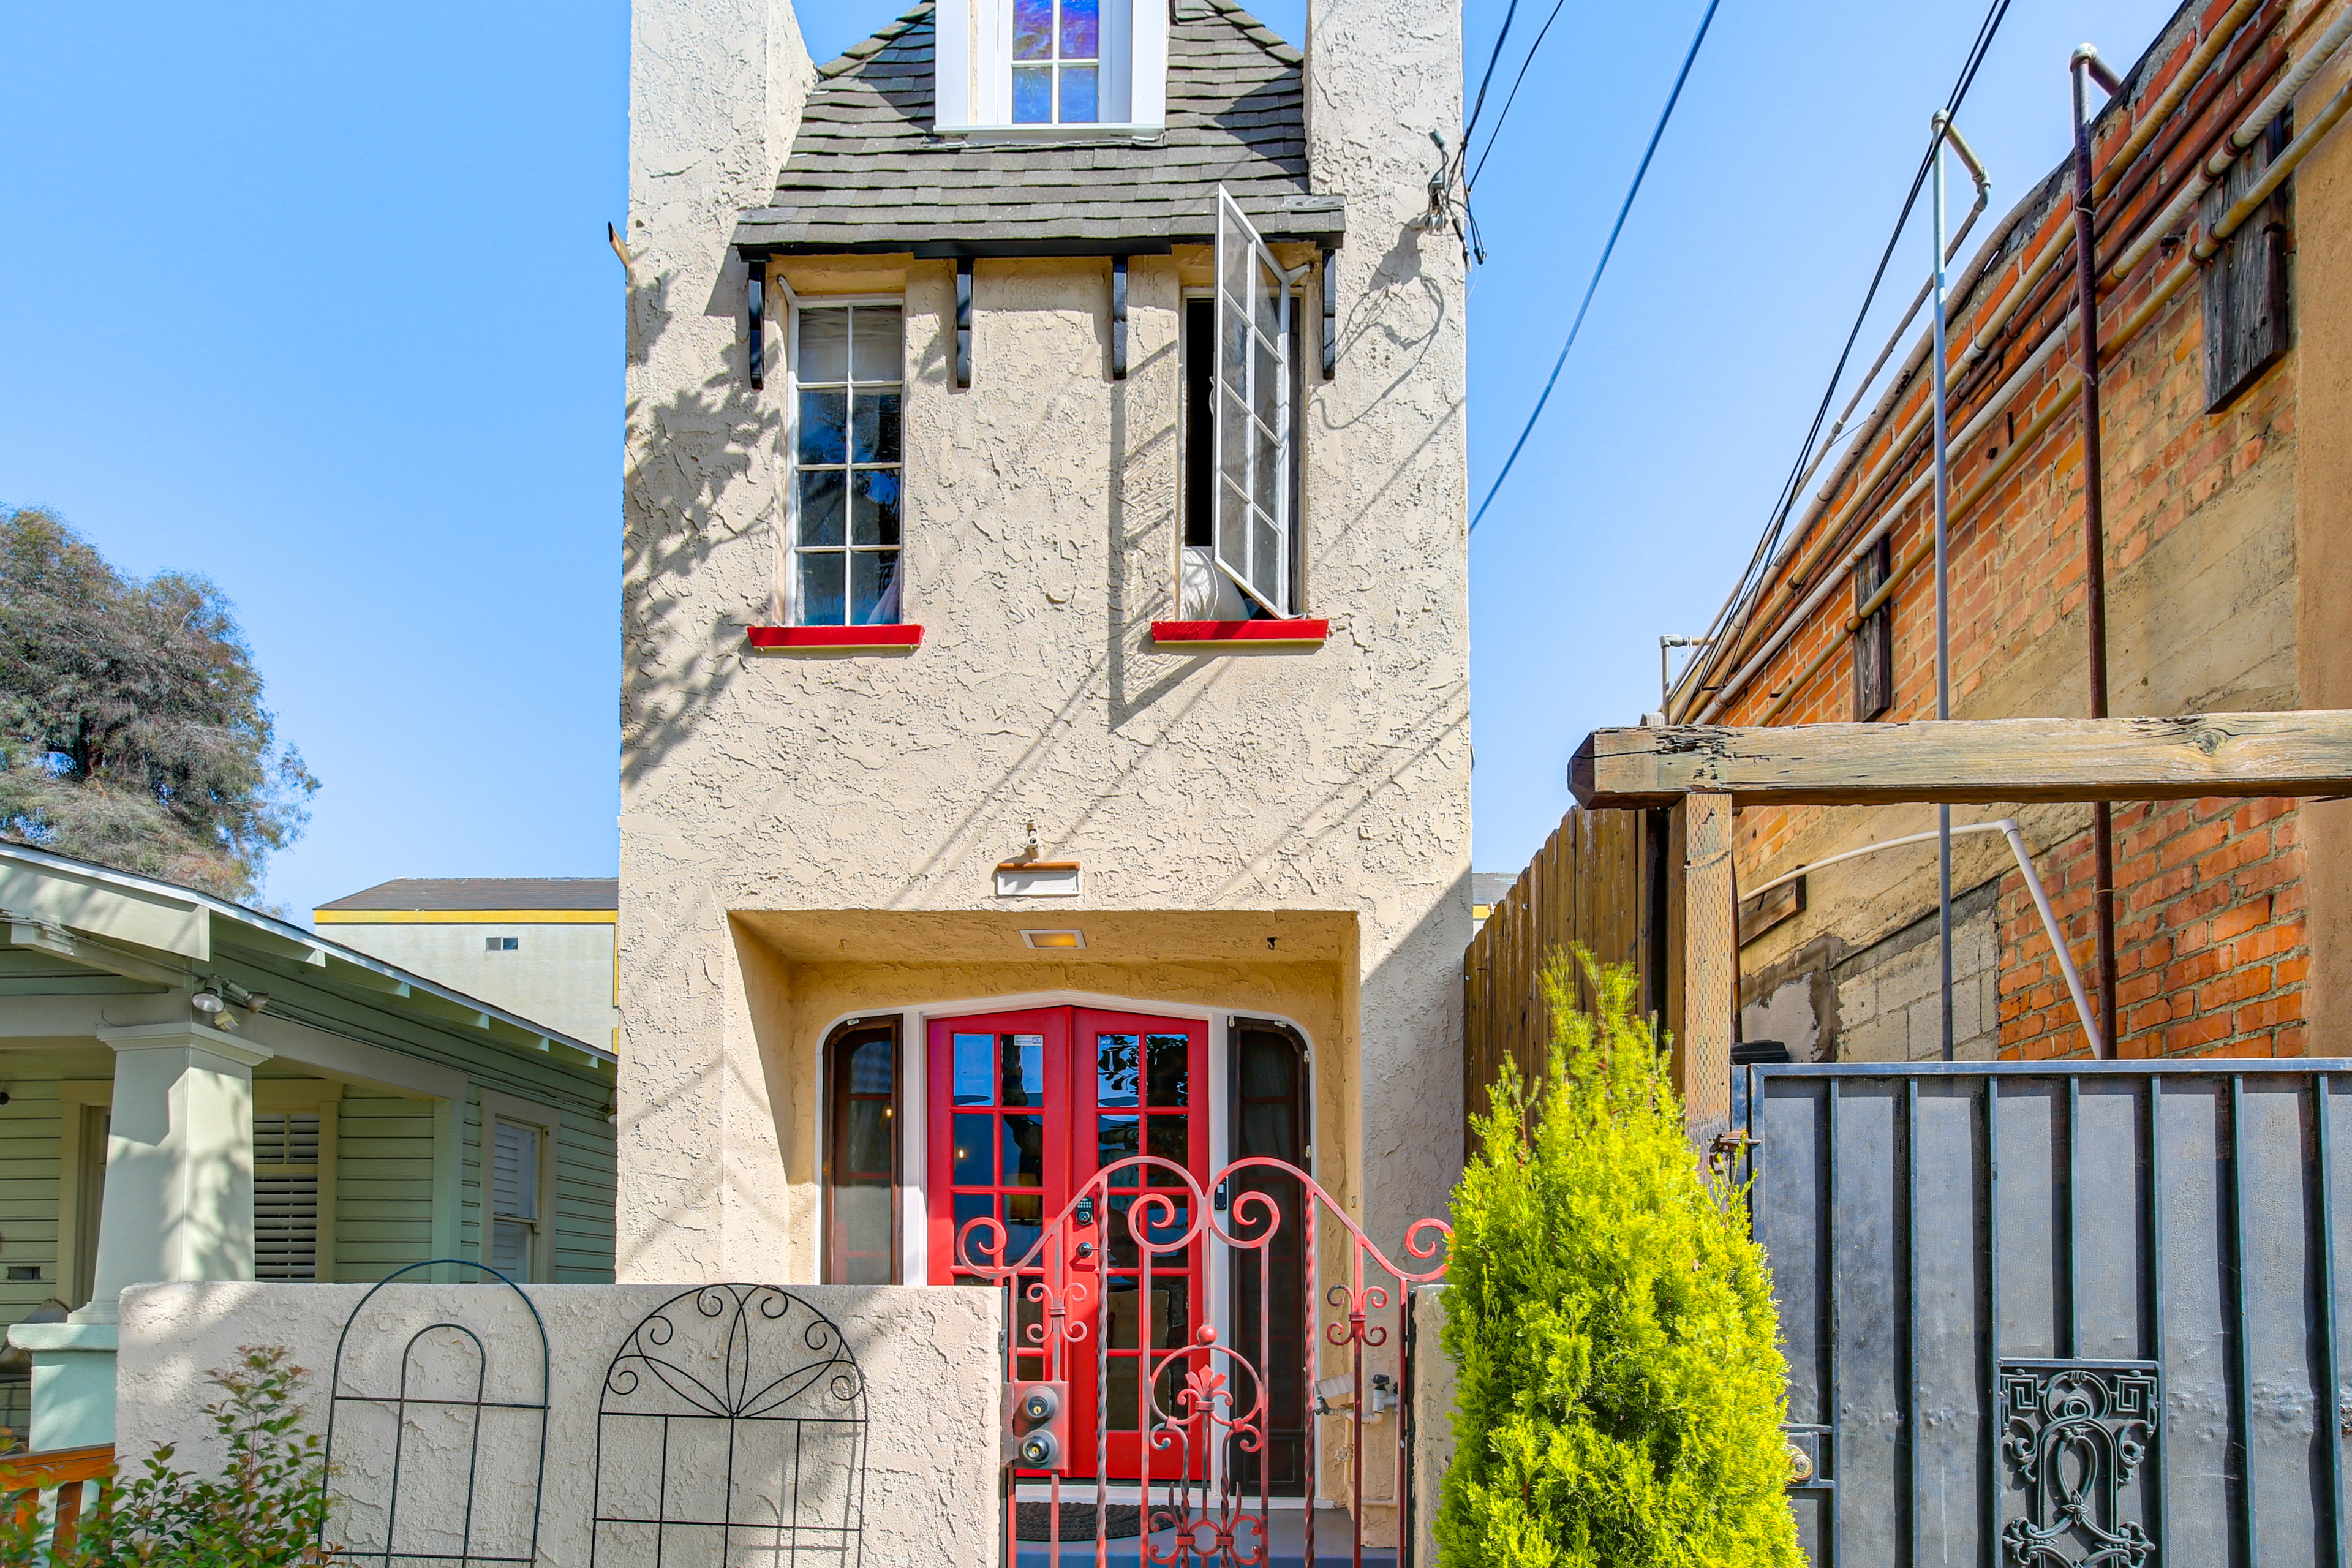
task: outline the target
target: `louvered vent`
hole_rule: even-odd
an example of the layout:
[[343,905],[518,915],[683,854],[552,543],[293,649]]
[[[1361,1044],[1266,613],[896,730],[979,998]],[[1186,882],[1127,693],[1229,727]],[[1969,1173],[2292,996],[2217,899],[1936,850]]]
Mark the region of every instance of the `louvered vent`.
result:
[[317,1113],[261,1113],[255,1118],[255,1275],[258,1280],[310,1282],[318,1279],[320,1119]]

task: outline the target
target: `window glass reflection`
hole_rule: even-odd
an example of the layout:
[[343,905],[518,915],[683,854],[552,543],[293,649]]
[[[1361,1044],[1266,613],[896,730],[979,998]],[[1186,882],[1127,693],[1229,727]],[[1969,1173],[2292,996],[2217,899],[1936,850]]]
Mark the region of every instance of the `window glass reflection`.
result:
[[984,1105],[991,1102],[994,1077],[993,1037],[984,1034],[959,1034],[953,1037],[954,1068],[954,1099],[958,1105]]

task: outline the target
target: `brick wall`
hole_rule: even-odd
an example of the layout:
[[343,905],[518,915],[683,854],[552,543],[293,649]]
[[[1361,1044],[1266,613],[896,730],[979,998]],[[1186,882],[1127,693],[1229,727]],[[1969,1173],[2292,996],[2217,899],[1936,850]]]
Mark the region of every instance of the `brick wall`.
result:
[[[2111,711],[2121,714],[2293,705],[2293,620],[2254,587],[2241,538],[2284,550],[2292,578],[2295,375],[2293,353],[2219,414],[2205,413],[2200,289],[2193,280],[2103,371]],[[2116,805],[2118,997],[2123,1055],[2302,1053],[2307,968],[2303,856],[2292,803],[2209,801]],[[1961,719],[2086,712],[2082,416],[2068,405],[2036,435],[2031,427],[2068,395],[2075,353],[2071,336],[1983,435],[1950,458],[1956,507],[2006,463],[1979,499],[1955,514],[1948,547],[1952,712]],[[1716,721],[1786,724],[1853,720],[1850,582],[1843,582]],[[2041,1058],[2081,1050],[2084,1038],[2023,879],[2012,868],[1999,890],[1999,1040],[2003,1056]],[[2111,235],[2171,192],[2205,136],[2242,117],[2286,52],[2276,5],[2223,58],[2239,67],[2190,94],[2185,131],[2158,135],[2144,161],[2163,165],[2162,179],[2128,173],[2102,208],[2103,259],[2121,248]],[[1921,435],[1864,494],[1860,487],[1925,400],[1926,375],[1916,374],[1846,466],[1841,489],[1781,569],[1827,570],[1931,459]],[[1958,301],[1950,339],[1964,344],[2041,248],[2071,223],[2069,183],[2054,176],[2026,205]],[[1740,879],[1747,884],[1867,840],[1841,827],[1833,807],[1743,811],[1736,838]],[[2093,982],[2088,810],[2051,814],[2031,833],[2037,864],[2087,982]],[[1886,720],[1934,717],[1934,577],[1925,563],[1906,576],[1893,596],[1895,700]],[[2015,316],[2009,337],[1955,394],[1956,432],[2065,317],[2074,289],[2071,266],[2057,270]],[[1743,957],[1753,967],[1834,931],[1854,950],[1883,940],[1917,916],[1910,908],[1859,912],[1816,909]],[[2155,95],[2223,6],[2216,2],[2189,28],[2177,26],[2137,86],[2139,102]],[[2131,316],[2179,259],[2160,256],[2103,303],[2107,330]],[[1932,503],[1923,496],[1900,515],[1890,536],[1897,567],[1933,536]],[[1782,615],[1819,577],[1769,585],[1759,601]],[[2128,116],[2110,115],[2098,129],[2102,149],[2128,133]]]

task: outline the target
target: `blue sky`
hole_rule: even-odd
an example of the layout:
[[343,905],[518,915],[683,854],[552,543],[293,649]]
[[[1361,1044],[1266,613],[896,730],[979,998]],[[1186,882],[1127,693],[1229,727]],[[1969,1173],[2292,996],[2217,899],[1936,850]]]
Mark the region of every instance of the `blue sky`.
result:
[[[309,836],[273,866],[264,898],[293,912],[394,875],[609,874],[615,862],[621,279],[603,231],[625,207],[627,7],[616,0],[339,7],[243,0],[198,5],[88,1],[0,13],[0,190],[14,287],[0,341],[0,502],[55,507],[127,571],[201,570],[236,599],[281,725],[323,780]],[[1804,428],[1938,105],[1982,15],[1980,5],[1726,1],[1545,422],[1472,542],[1476,865],[1516,870],[1559,818],[1565,760],[1585,731],[1655,706],[1657,636],[1703,627],[1749,548]],[[1484,495],[1548,371],[1704,0],[1614,7],[1571,0],[1561,11],[1475,195],[1489,252],[1471,298],[1474,498]],[[2126,66],[2171,12],[2157,0],[2017,0],[1961,120],[1993,171],[1997,216],[2065,153],[2067,50],[2086,37]],[[808,0],[800,15],[812,52],[826,58],[895,16],[892,0]],[[1471,0],[1465,19],[1475,76],[1507,0]],[[1924,230],[1908,238],[1888,294],[1906,301],[1926,266]],[[1304,0],[1264,8],[1285,37],[1303,37]],[[1516,37],[1529,37],[1549,6],[1525,0]]]

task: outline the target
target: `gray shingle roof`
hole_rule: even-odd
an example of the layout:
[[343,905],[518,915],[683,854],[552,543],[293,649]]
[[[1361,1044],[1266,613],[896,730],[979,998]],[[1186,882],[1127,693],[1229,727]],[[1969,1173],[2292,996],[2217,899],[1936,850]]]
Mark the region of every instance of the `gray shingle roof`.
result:
[[394,879],[317,907],[326,910],[613,910],[617,909],[617,880],[610,878],[459,878]]
[[772,205],[742,214],[733,241],[752,252],[910,251],[921,256],[1143,252],[1213,238],[1214,192],[1223,184],[1268,239],[1338,240],[1345,226],[1340,198],[1314,195],[1307,177],[1300,53],[1228,0],[1178,0],[1170,33],[1166,132],[1153,143],[1126,138],[1022,142],[932,135],[933,9],[928,2],[820,70]]

